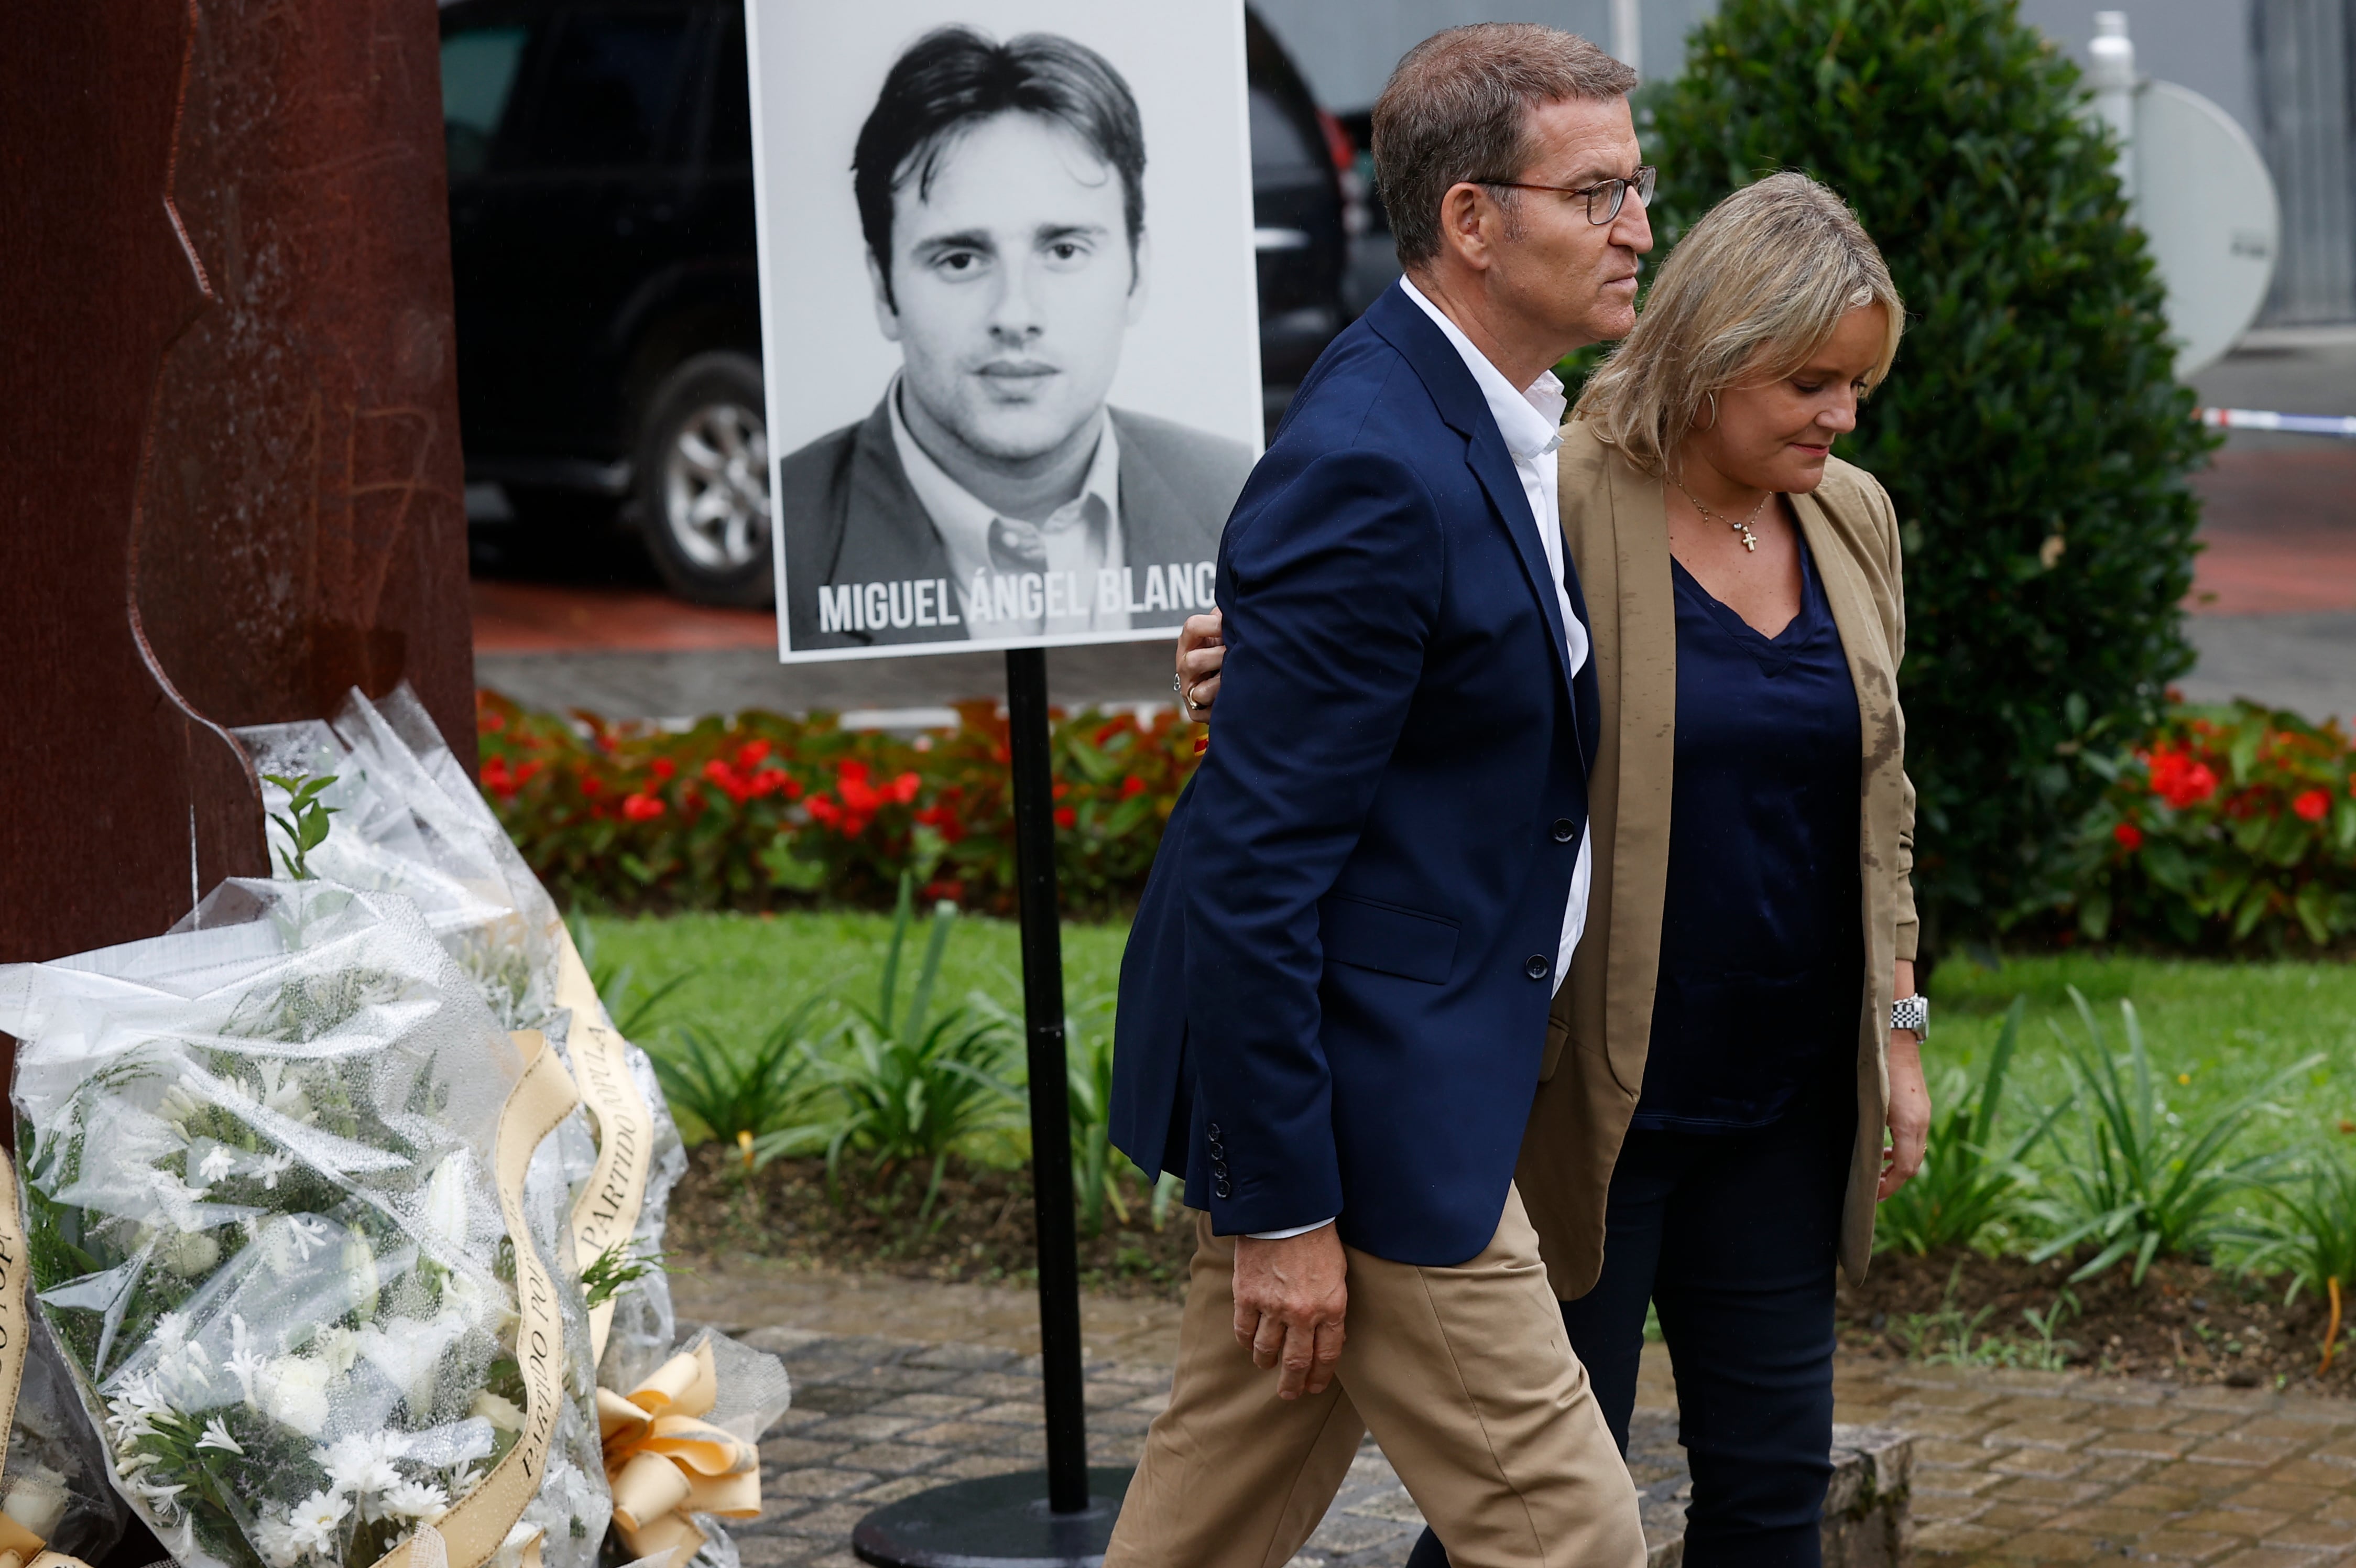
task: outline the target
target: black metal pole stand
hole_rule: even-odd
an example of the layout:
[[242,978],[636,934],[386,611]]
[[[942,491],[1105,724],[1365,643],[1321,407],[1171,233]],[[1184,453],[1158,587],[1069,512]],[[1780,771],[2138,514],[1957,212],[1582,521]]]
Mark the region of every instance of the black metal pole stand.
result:
[[1007,652],[1010,732],[1033,1172],[1039,1296],[1050,1507],[1057,1514],[1080,1513],[1088,1504],[1081,1341],[1060,935],[1060,917],[1044,650],[1029,648]]
[[854,1530],[853,1547],[859,1558],[883,1568],[1087,1568],[1100,1564],[1130,1474],[1125,1468],[1087,1466],[1052,779],[1044,650],[1021,649],[1007,651],[1010,744],[1025,1011],[1047,1460],[1045,1476],[1032,1472],[955,1483],[906,1498],[866,1515]]

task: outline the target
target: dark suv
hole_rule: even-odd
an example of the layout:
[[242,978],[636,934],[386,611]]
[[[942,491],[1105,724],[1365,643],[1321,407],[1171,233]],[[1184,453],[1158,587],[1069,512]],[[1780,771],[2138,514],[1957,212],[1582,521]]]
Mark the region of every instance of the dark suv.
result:
[[[665,579],[682,596],[710,603],[766,604],[772,586],[744,8],[726,0],[460,0],[441,11],[460,395],[468,479],[501,484],[520,515],[548,514],[587,497],[623,501]],[[1263,368],[1271,418],[1344,320],[1341,288],[1354,206],[1344,196],[1351,151],[1338,124],[1320,111],[1272,35],[1248,18],[1249,109]]]

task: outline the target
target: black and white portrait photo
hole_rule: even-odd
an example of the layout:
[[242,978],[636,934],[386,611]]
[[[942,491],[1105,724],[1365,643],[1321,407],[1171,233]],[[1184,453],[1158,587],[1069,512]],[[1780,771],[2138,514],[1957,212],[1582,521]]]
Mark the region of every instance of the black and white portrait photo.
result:
[[973,642],[1047,645],[1165,637],[1190,613],[1209,607],[1219,532],[1257,454],[1260,422],[1240,5],[1114,7],[1080,4],[884,4],[826,7],[754,0],[753,61],[781,653],[785,658],[937,651]]

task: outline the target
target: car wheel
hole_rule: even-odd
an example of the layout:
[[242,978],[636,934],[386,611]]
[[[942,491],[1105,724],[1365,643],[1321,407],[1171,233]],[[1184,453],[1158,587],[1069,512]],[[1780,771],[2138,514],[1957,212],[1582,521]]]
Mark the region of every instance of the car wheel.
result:
[[636,481],[637,508],[650,555],[668,584],[679,596],[699,603],[746,607],[770,604],[774,595],[769,466],[760,363],[743,353],[713,352],[693,357],[670,372],[652,398],[642,433]]

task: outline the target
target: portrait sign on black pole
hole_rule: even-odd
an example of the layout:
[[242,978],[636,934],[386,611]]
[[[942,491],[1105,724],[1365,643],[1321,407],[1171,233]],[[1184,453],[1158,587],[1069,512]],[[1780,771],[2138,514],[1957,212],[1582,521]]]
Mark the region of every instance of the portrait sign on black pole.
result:
[[747,0],[780,659],[792,662],[1006,649],[1045,1383],[1047,1472],[955,1484],[880,1509],[860,1523],[853,1546],[873,1563],[1076,1563],[1101,1555],[1126,1477],[1087,1467],[1044,651],[1055,646],[1172,639],[1186,615],[1209,607],[1219,532],[1258,448],[1261,424],[1242,0],[1132,7],[1086,0]]

